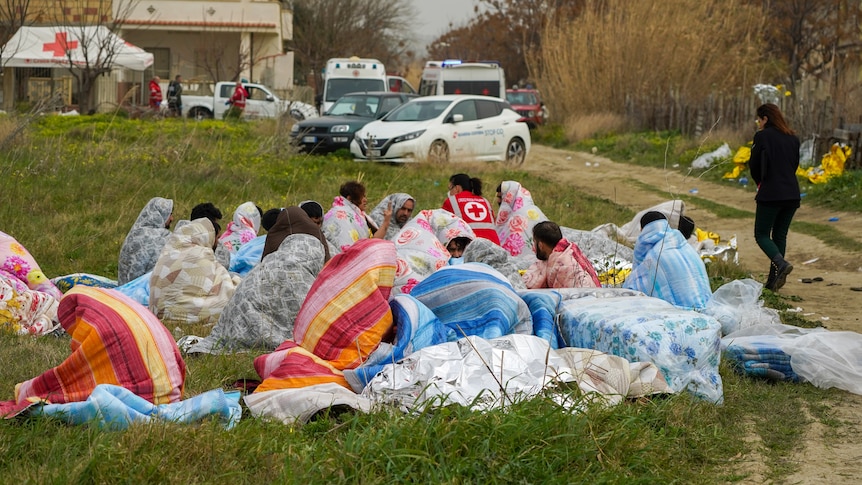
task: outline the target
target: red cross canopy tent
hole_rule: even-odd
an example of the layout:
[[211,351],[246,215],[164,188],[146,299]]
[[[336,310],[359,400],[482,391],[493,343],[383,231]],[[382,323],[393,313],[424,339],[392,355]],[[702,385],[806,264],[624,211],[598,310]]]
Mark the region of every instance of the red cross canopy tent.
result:
[[106,67],[121,68],[142,71],[153,65],[153,55],[136,46],[128,43],[104,26],[53,26],[51,27],[21,27],[3,48],[1,65],[5,67],[32,67],[69,68],[70,61],[78,66],[88,65],[93,66],[110,64]]

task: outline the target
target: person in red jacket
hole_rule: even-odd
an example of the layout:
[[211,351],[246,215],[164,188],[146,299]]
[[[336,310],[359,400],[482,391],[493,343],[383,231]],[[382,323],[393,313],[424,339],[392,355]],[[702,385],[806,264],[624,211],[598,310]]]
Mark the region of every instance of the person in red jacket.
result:
[[465,221],[473,230],[477,237],[481,237],[490,240],[496,244],[500,244],[499,238],[495,228],[495,218],[489,201],[481,196],[482,182],[477,178],[472,178],[462,173],[451,176],[449,180],[449,197],[444,201],[442,208],[454,214]]
[[249,95],[247,90],[244,87],[241,80],[237,80],[236,83],[234,92],[232,96],[229,100],[231,106],[225,114],[225,119],[239,119],[241,117],[246,105],[246,101]]
[[163,99],[162,95],[162,91],[160,85],[160,76],[154,76],[149,83],[149,107],[157,112],[160,108],[160,106]]

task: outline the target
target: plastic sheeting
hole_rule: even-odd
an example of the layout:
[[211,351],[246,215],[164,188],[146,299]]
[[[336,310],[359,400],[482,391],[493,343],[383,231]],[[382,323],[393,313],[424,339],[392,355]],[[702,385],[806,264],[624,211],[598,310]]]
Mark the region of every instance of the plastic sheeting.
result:
[[780,318],[777,311],[763,306],[763,302],[760,298],[762,291],[763,285],[752,279],[735,280],[720,287],[713,293],[712,298],[708,301],[703,313],[711,316],[720,322],[723,336],[755,325],[767,323],[780,324]]

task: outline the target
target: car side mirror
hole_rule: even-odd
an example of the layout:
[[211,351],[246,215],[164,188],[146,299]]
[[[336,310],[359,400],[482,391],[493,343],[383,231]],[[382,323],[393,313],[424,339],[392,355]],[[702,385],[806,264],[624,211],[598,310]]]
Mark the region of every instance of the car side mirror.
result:
[[274,100],[274,96],[272,95],[267,95],[266,97],[266,101],[273,102]]
[[450,122],[453,123],[458,123],[463,121],[464,117],[462,114],[452,114],[450,118]]

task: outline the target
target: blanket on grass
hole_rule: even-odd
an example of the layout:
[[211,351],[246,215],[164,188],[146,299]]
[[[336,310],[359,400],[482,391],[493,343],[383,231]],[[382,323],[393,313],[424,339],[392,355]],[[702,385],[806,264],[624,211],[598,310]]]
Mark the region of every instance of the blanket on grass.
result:
[[481,238],[475,238],[465,249],[462,256],[465,263],[472,262],[483,263],[489,265],[505,277],[515,290],[525,290],[526,286],[520,273],[514,262],[513,258],[505,249],[487,239]]
[[36,403],[25,410],[25,414],[32,416],[51,416],[69,424],[78,425],[94,423],[101,428],[116,430],[124,430],[132,425],[160,421],[184,424],[192,424],[210,418],[216,418],[227,431],[240,421],[242,411],[239,403],[240,391],[226,393],[221,389],[215,389],[181,401],[156,405],[144,399],[123,387],[107,384],[101,384],[96,386],[86,401],[60,404],[52,404]]
[[563,293],[563,300],[559,318],[562,335],[567,346],[595,349],[622,357],[633,362],[652,362],[659,368],[674,391],[686,390],[699,397],[719,404],[723,399],[722,381],[718,371],[720,356],[720,323],[713,318],[693,311],[680,309],[663,300],[641,296],[615,296],[632,294],[622,289],[603,288],[599,289],[576,289]]
[[[114,290],[84,287],[75,287],[60,300],[58,311],[60,323],[71,337],[71,354],[59,365],[32,379],[16,385],[14,404],[22,405],[35,400],[43,400],[52,403],[65,403],[87,400],[97,384],[111,384],[124,387],[144,399],[155,404],[178,402],[182,397],[186,368],[172,335],[156,317],[145,308]],[[0,415],[5,407],[0,403]]]
[[58,300],[47,293],[32,290],[16,279],[0,273],[0,330],[6,330],[19,335],[33,335],[38,336],[45,335],[59,328],[59,323],[57,319]]
[[61,292],[54,284],[42,271],[38,264],[29,251],[12,236],[0,230],[0,274],[19,281],[29,289],[46,293],[59,301],[62,296]]
[[388,301],[394,282],[396,253],[394,244],[390,241],[364,238],[331,259],[314,282],[295,320],[293,340],[287,340],[272,353],[255,358],[254,366],[263,381],[254,392],[259,393],[277,389],[303,387],[323,383],[334,383],[350,388],[341,371],[359,366],[378,346],[386,334],[392,331],[392,314]]
[[173,212],[173,200],[156,197],[150,200],[142,210],[126,237],[120,251],[118,263],[118,284],[122,285],[152,270],[171,232],[166,225]]

